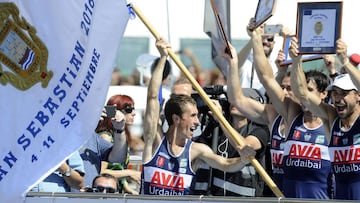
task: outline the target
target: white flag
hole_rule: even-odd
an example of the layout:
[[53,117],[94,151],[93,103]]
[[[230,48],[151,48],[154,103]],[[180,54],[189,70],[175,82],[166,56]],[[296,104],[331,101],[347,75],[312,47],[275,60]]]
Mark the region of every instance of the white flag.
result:
[[[222,54],[224,47],[224,40],[222,35],[222,30],[219,26],[219,22],[217,20],[217,16],[215,16],[214,11],[211,5],[210,0],[205,0],[204,19],[204,26],[203,28],[205,33],[209,36],[211,40],[212,50],[212,59],[226,79],[228,67],[228,63]],[[218,12],[224,32],[228,41],[231,41],[230,30],[230,0],[214,0],[214,3]]]
[[27,191],[51,173],[73,152],[79,149],[82,144],[88,139],[95,128],[105,101],[117,51],[128,21],[129,15],[126,0],[112,0],[100,1],[92,0],[80,1],[17,0],[9,2],[0,0],[1,19],[0,34],[0,170],[0,203],[19,202],[23,200]]

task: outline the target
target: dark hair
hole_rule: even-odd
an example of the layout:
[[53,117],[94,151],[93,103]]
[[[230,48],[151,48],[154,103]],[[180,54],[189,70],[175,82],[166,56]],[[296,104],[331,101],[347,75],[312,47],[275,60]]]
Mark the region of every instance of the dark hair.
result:
[[196,107],[196,103],[195,101],[192,97],[188,95],[186,95],[178,94],[180,95],[172,94],[170,98],[166,103],[164,111],[165,117],[168,124],[170,126],[173,124],[172,115],[175,114],[179,116],[183,116],[181,115],[183,114],[185,105],[189,103],[195,105]]
[[[130,96],[126,95],[116,94],[118,95],[114,95],[109,98],[106,105],[116,105],[116,109],[121,111],[122,110],[128,106],[134,106],[134,101]],[[105,119],[99,121],[97,126],[95,130],[96,133],[104,132],[105,131],[110,132],[113,136],[113,127],[112,123],[111,118],[103,118]],[[128,126],[126,124],[125,126],[125,131],[127,142],[130,143],[131,139],[130,131]]]
[[[171,71],[171,65],[169,61],[167,60],[166,60],[163,72],[162,80],[163,80],[167,78]],[[151,73],[153,72],[159,62],[160,58],[161,57],[159,57],[155,59],[151,66]]]
[[92,187],[94,187],[94,184],[97,179],[102,177],[107,179],[111,179],[114,180],[115,184],[116,182],[116,188],[117,192],[119,190],[119,186],[118,179],[114,176],[110,174],[106,173],[103,173],[98,175],[93,179],[92,183]]
[[326,90],[326,89],[330,84],[330,78],[325,74],[317,70],[310,70],[306,72],[305,71],[305,76],[308,83],[312,78],[314,80],[317,86],[317,90],[320,92],[322,92]]

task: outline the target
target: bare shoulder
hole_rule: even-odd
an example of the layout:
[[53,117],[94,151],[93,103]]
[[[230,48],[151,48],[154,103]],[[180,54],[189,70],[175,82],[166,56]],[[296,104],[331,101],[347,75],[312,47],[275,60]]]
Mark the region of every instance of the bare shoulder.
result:
[[213,153],[211,149],[208,145],[201,143],[193,142],[191,150],[192,159],[200,158],[201,157],[205,154],[209,153]]

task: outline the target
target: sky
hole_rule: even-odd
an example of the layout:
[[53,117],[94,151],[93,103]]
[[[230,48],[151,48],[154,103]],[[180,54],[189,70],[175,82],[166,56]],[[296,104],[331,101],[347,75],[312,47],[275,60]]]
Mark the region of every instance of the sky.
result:
[[[155,29],[159,34],[167,39],[172,46],[173,50],[177,50],[179,46],[179,38],[209,38],[203,31],[204,0],[132,0],[127,2],[134,4],[147,20]],[[360,0],[343,0],[343,10],[341,36],[348,45],[348,54],[355,53],[360,53],[359,31],[360,11]],[[254,17],[258,1],[254,0],[231,0],[231,35],[233,39],[250,39],[246,31],[246,27],[250,18]],[[269,24],[282,24],[295,33],[296,27],[297,2],[310,2],[310,0],[277,0],[276,8],[274,15],[266,22]],[[152,35],[138,17],[129,21],[125,32],[125,36],[147,36],[154,40]],[[150,46],[150,53],[157,53],[155,46]],[[280,44],[278,42],[274,52],[277,53],[276,49],[279,49]],[[326,2],[322,0],[316,2]],[[333,0],[325,0],[328,2]]]

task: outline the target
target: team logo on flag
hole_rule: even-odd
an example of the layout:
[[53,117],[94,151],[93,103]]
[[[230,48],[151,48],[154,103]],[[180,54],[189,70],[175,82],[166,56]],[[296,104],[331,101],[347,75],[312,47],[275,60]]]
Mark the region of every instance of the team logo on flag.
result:
[[27,22],[25,18],[19,18],[19,11],[16,5],[12,3],[0,3],[0,11],[1,15],[0,20],[0,84],[5,85],[8,83],[21,90],[25,90],[31,88],[35,83],[41,82],[43,88],[46,88],[53,75],[53,71],[47,71],[48,50],[42,41],[36,34],[36,29]]

